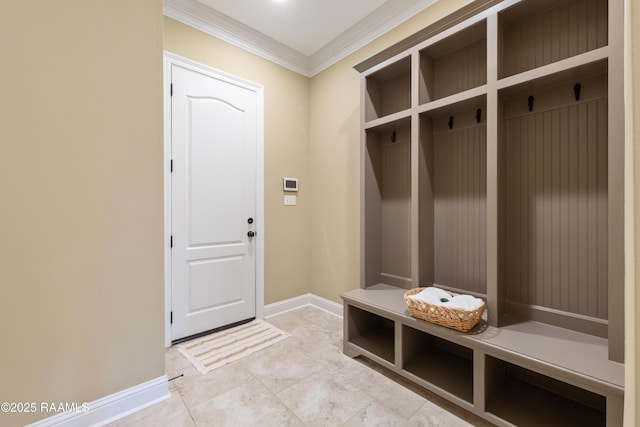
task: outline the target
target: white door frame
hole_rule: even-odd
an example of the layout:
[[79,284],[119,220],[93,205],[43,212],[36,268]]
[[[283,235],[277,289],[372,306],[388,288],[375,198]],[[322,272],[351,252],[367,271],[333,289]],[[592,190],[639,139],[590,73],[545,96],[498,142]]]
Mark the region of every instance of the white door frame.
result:
[[208,66],[165,51],[164,56],[164,160],[163,164],[164,186],[164,263],[165,307],[165,347],[171,347],[171,324],[172,288],[171,253],[170,240],[172,219],[171,214],[171,174],[170,170],[171,158],[171,67],[175,64],[245,88],[254,91],[257,96],[257,154],[256,187],[256,234],[254,243],[256,254],[256,318],[262,319],[264,311],[264,90],[263,86],[240,78]]

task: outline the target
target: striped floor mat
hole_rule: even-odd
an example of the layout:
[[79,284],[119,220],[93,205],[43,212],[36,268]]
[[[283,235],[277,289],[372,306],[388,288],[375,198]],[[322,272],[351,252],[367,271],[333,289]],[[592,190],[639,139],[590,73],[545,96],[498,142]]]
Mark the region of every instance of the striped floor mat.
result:
[[249,323],[198,338],[179,345],[178,350],[200,371],[205,373],[265,348],[288,337],[286,333],[261,320],[255,320]]

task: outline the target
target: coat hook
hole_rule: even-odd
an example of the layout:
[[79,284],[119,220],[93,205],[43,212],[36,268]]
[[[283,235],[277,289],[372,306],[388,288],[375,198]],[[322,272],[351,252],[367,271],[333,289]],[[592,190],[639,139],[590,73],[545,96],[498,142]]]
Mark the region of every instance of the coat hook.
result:
[[576,101],[579,101],[581,92],[581,85],[580,83],[576,83],[573,87],[574,92]]
[[476,119],[477,123],[480,123],[481,121],[482,110],[479,107],[476,112]]
[[450,116],[449,119],[448,123],[449,129],[452,129],[453,127],[453,120],[454,120],[453,116]]
[[528,99],[528,106],[529,112],[532,112],[533,108],[534,101],[534,97],[533,96],[529,96]]
[[396,131],[393,131],[391,136],[391,140],[394,144],[396,141]]

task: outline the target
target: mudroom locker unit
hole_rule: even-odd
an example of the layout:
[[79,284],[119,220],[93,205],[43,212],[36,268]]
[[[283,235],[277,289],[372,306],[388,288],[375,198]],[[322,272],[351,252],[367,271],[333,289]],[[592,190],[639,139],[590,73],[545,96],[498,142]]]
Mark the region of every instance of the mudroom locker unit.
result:
[[[344,293],[344,353],[366,357],[497,425],[622,425],[624,385],[624,259],[623,195],[624,191],[623,4],[616,0],[487,0],[475,2],[356,66],[361,75],[362,132],[361,153],[361,288]],[[466,334],[410,317],[403,296],[408,289],[435,285],[457,293],[474,295],[486,300],[486,318]]]

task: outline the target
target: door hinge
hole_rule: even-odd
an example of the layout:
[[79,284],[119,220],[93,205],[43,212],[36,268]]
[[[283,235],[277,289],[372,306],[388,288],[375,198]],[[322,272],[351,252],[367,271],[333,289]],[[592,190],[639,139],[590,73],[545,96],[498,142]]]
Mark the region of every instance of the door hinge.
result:
[[170,86],[170,96],[173,96],[173,83],[171,83]]
[[173,159],[171,159],[170,162],[170,172],[173,172]]
[[173,245],[173,237],[171,234],[170,239],[170,246],[172,249]]
[[170,324],[174,323],[173,322],[173,313],[171,310],[170,315]]

